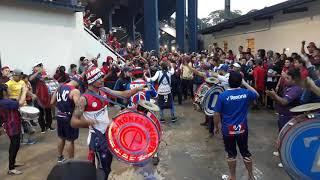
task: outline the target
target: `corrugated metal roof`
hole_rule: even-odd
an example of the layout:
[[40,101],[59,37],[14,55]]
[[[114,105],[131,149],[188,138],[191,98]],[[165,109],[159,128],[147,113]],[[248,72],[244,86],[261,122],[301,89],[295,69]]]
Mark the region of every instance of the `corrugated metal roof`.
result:
[[266,17],[267,18],[271,16],[273,14],[280,11],[297,6],[315,1],[318,1],[316,0],[291,0],[281,3],[277,4],[251,13],[246,14],[237,18],[223,22],[214,26],[202,30],[198,33],[205,34],[210,34],[214,32],[220,31],[224,29],[235,27],[235,26],[248,23],[248,21],[251,21],[256,18],[262,18]]

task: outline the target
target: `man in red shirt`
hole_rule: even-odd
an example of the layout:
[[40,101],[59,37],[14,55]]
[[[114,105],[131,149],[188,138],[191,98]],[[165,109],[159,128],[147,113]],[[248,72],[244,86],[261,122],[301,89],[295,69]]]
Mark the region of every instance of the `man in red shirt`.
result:
[[[103,170],[105,174],[105,180],[107,180],[110,172],[111,172],[112,155],[109,149],[107,144],[106,135],[107,129],[111,122],[108,115],[108,102],[103,98],[103,94],[100,90],[104,85],[103,80],[104,74],[99,68],[93,67],[86,71],[86,77],[88,85],[87,91],[80,97],[79,101],[75,103],[75,108],[71,120],[71,126],[74,128],[89,128],[88,143],[90,152],[95,152],[96,156],[99,157],[98,160],[101,167],[98,167]],[[128,98],[137,93],[138,92],[143,90],[144,86],[140,86],[131,90],[123,91],[114,91],[110,89],[109,90],[112,94]],[[90,161],[94,161],[94,157],[90,157]]]
[[253,73],[255,84],[255,88],[259,94],[259,96],[258,103],[259,101],[262,105],[264,101],[263,95],[265,88],[265,80],[266,72],[264,68],[263,67],[262,63],[263,63],[261,59],[260,61],[258,61],[255,68],[254,67]]

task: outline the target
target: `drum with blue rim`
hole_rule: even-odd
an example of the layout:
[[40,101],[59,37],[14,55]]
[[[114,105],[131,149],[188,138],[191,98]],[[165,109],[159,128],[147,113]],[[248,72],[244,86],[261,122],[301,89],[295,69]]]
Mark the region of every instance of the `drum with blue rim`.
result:
[[224,92],[224,88],[223,87],[218,85],[214,85],[207,91],[202,102],[202,106],[206,115],[209,116],[213,116],[214,114],[214,109],[219,95],[223,92]]
[[310,104],[297,107],[293,110],[299,110],[294,112],[304,112],[304,114],[297,116],[288,122],[283,128],[280,133],[278,138],[279,146],[279,150],[280,156],[283,166],[288,174],[292,179],[296,179],[311,180],[320,179],[320,112],[311,112],[320,108],[320,104],[318,104],[312,108],[307,111],[305,107],[310,106]]

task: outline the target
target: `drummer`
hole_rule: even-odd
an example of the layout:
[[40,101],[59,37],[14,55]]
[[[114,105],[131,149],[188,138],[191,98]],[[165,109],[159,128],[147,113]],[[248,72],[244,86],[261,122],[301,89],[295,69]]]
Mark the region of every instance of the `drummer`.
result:
[[[152,97],[153,98],[157,97],[157,93],[154,87],[149,83],[148,86],[151,89],[147,89],[143,91],[141,91],[131,97],[130,100],[128,107],[133,107],[133,106],[138,104],[139,100],[143,100],[150,101]],[[147,86],[147,82],[143,79],[144,77],[143,69],[139,67],[136,67],[131,73],[134,79],[129,85],[128,83],[128,88],[126,89],[130,90],[141,86],[145,87]]]
[[302,94],[302,90],[298,83],[302,80],[300,74],[299,69],[293,68],[291,69],[289,69],[289,70],[286,77],[286,87],[284,90],[282,95],[280,96],[273,90],[269,91],[268,89],[266,92],[267,96],[271,97],[277,104],[277,110],[279,114],[278,123],[279,132],[280,132],[284,125],[292,118],[294,114],[290,112],[290,109],[294,107],[299,105],[300,103],[299,101]]
[[[79,100],[76,104],[71,121],[71,126],[74,128],[89,128],[88,144],[90,152],[95,152],[95,156],[96,155],[100,165],[100,167],[105,173],[105,180],[107,180],[110,172],[111,172],[112,155],[107,146],[106,136],[105,134],[108,127],[111,121],[108,116],[107,101],[104,101],[102,95],[101,97],[99,89],[103,87],[103,79],[104,75],[102,71],[95,67],[91,67],[86,73],[86,77],[88,85],[88,89],[86,93],[81,96]],[[108,90],[112,93],[118,95],[128,98],[140,91],[145,87],[141,86],[131,90],[124,91],[120,91]],[[90,156],[89,159],[94,162],[95,157]]]
[[[35,101],[34,106],[40,110],[39,118],[38,121],[41,128],[41,133],[43,134],[49,129],[50,131],[54,131],[55,130],[52,126],[52,113],[51,108],[43,108],[39,105],[37,101]],[[29,80],[31,84],[33,91],[34,95],[36,92],[36,88],[37,82],[47,77],[47,73],[44,70],[43,64],[39,62],[40,63],[36,63],[33,68],[33,73],[29,76]]]
[[71,80],[71,81],[60,86],[53,96],[51,100],[51,105],[55,104],[58,110],[57,117],[57,128],[58,136],[60,140],[58,144],[58,163],[62,163],[65,159],[63,153],[66,141],[67,141],[67,151],[69,160],[74,158],[74,142],[79,136],[79,128],[71,128],[71,119],[74,108],[80,97],[80,92],[78,89],[79,86],[83,85],[83,78],[79,75],[74,75]]
[[[22,73],[19,69],[15,69],[12,73],[12,79],[7,82],[6,84],[8,87],[7,95],[9,99],[12,99],[19,100],[21,95],[22,89],[23,88],[27,88],[28,91],[28,89],[26,83],[22,79]],[[31,145],[36,143],[36,141],[32,139],[31,135],[25,134],[23,134],[21,140],[22,144],[26,144]],[[36,123],[32,122],[30,122],[33,126],[35,125],[36,127]],[[27,105],[27,101],[25,101],[23,106]],[[28,92],[27,90],[27,94],[28,96]]]
[[[302,90],[299,86],[298,84],[301,80],[301,75],[299,69],[291,68],[288,72],[286,76],[286,86],[284,90],[282,95],[280,97],[274,90],[268,91],[270,90],[266,90],[266,95],[273,99],[276,103],[276,108],[279,114],[278,117],[278,127],[279,133],[284,126],[284,125],[292,119],[295,114],[291,112],[290,113],[290,109],[300,104],[300,98],[302,94]],[[273,152],[273,155],[278,156],[279,156],[279,152]],[[283,167],[282,163],[277,164],[279,167]]]
[[212,72],[214,73],[209,72],[203,73],[205,72],[201,72],[195,69],[191,66],[188,66],[191,71],[192,71],[199,76],[206,78],[210,77],[214,77],[218,79],[221,85],[226,89],[228,89],[228,81],[229,75],[228,70],[229,72],[229,66],[225,64],[221,64],[217,69],[218,73]]
[[[228,81],[229,76],[228,69],[229,69],[228,65],[224,64],[222,64],[216,69],[218,72],[219,73],[214,73],[206,72],[208,73],[201,72],[195,69],[190,66],[188,66],[194,73],[198,75],[206,78],[213,77],[217,78],[222,86],[226,89],[228,89],[229,86]],[[210,135],[209,138],[213,136],[214,134],[214,129],[213,116],[210,116],[206,115],[205,117],[205,121],[199,125],[206,126],[208,126],[209,131]]]
[[[21,81],[22,71],[18,69],[15,69],[12,73],[12,79],[7,82],[6,83],[7,87],[8,85],[7,96],[10,100],[11,99],[19,100],[21,93],[22,88],[26,87],[26,85],[24,81],[22,79]],[[26,101],[25,104],[26,106]]]
[[20,175],[23,173],[15,168],[19,167],[24,165],[16,163],[16,160],[17,154],[20,148],[21,128],[21,121],[20,114],[18,110],[19,106],[23,106],[25,102],[27,90],[24,86],[21,90],[22,91],[19,97],[18,102],[17,100],[7,99],[3,97],[3,92],[8,90],[7,89],[7,85],[3,84],[0,84],[0,117],[3,121],[4,125],[3,125],[9,138],[10,138],[9,159],[9,166],[8,175]]

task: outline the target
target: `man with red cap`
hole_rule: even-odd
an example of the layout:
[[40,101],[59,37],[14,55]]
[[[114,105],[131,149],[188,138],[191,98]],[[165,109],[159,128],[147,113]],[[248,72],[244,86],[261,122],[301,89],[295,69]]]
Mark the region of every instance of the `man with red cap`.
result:
[[[132,106],[137,105],[140,100],[143,100],[150,101],[151,97],[156,97],[157,95],[157,93],[154,87],[150,84],[147,86],[151,88],[150,89],[139,92],[135,94],[130,98],[129,107],[134,107]],[[144,88],[147,84],[147,82],[143,79],[144,77],[144,73],[142,68],[138,67],[134,69],[131,74],[135,80],[131,82],[128,86],[129,91],[131,89],[132,89],[143,86]]]
[[[71,126],[75,128],[89,128],[88,143],[90,152],[94,152],[98,160],[99,167],[105,172],[105,180],[107,180],[110,172],[111,172],[112,155],[108,148],[107,142],[105,134],[109,125],[111,121],[108,116],[107,103],[100,90],[103,86],[103,80],[104,74],[99,68],[93,67],[86,72],[86,77],[88,85],[88,89],[85,94],[82,95],[79,100],[75,105],[75,109],[72,116],[71,121]],[[116,91],[106,88],[110,93],[128,98],[140,91],[145,87],[142,86],[135,89],[124,91]],[[91,157],[90,158],[93,162],[95,158]]]

